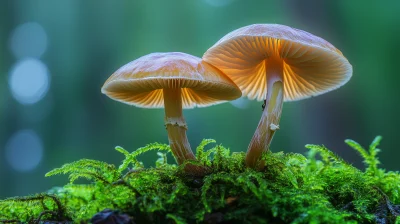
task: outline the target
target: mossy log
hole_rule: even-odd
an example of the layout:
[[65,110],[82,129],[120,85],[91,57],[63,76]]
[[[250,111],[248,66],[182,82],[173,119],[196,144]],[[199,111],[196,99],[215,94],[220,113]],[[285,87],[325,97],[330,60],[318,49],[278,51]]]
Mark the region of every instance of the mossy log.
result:
[[[119,167],[99,161],[85,159],[74,162],[53,170],[46,175],[69,174],[70,183],[63,187],[55,187],[47,192],[31,196],[10,198],[0,201],[0,223],[148,223],[399,223],[400,205],[400,173],[378,169],[377,148],[381,138],[377,137],[367,150],[350,139],[345,142],[359,152],[366,165],[366,170],[362,171],[354,167],[323,146],[311,145],[306,146],[309,150],[306,156],[294,153],[270,152],[263,155],[262,162],[264,169],[258,171],[247,168],[244,163],[245,153],[233,153],[221,145],[215,145],[215,140],[205,139],[197,149],[198,162],[191,162],[195,165],[207,167],[209,171],[205,176],[186,176],[183,168],[185,164],[178,166],[168,163],[166,153],[170,152],[169,145],[153,143],[130,153],[121,147],[115,148],[126,157]],[[149,150],[159,150],[165,152],[158,152],[159,158],[153,168],[144,168],[137,156]],[[74,184],[77,178],[85,178],[89,180],[89,184]]]

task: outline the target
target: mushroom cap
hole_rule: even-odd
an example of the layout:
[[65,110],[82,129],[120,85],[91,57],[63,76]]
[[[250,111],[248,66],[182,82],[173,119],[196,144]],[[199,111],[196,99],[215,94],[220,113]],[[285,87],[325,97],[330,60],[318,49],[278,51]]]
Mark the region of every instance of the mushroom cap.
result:
[[188,54],[177,52],[171,52],[169,53],[152,53],[139,58],[125,65],[112,74],[106,81],[102,88],[102,92],[113,99],[121,102],[139,107],[148,108],[164,108],[163,88],[182,88],[182,108],[204,107],[224,102],[241,97],[241,91],[233,81],[218,69],[199,58]]
[[246,96],[250,99],[264,100],[266,93],[266,68],[268,65],[268,58],[272,56],[283,59],[284,101],[298,100],[321,94],[335,89],[346,83],[352,75],[352,67],[342,53],[331,44],[323,39],[307,32],[282,25],[274,24],[254,24],[233,31],[226,35],[204,53],[203,60],[218,68],[231,78],[239,87],[242,91],[244,96]]

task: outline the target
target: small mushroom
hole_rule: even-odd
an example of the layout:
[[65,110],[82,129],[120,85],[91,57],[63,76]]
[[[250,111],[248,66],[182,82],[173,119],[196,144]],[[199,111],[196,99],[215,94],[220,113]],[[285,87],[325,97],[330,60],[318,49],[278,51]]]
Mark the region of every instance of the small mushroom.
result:
[[[224,102],[235,99],[241,96],[241,91],[227,76],[218,69],[197,57],[188,54],[176,52],[170,53],[153,53],[139,58],[127,64],[119,69],[107,80],[102,88],[102,92],[111,98],[124,103],[144,108],[165,108],[165,123],[172,152],[178,164],[181,164],[188,160],[194,160],[196,159],[192,151],[186,135],[187,126],[182,112],[182,108],[204,107]],[[186,166],[185,169],[195,174],[194,166]]]
[[263,152],[268,150],[271,141],[274,134],[279,128],[279,123],[281,115],[283,101],[290,101],[299,100],[324,93],[335,89],[346,83],[352,75],[352,66],[339,50],[323,39],[307,32],[282,25],[274,24],[255,24],[240,28],[224,36],[204,54],[203,60],[217,67],[230,77],[239,87],[242,91],[244,96],[248,96],[249,99],[265,100],[265,105],[260,122],[249,145],[246,157],[246,164],[250,167],[255,167]]

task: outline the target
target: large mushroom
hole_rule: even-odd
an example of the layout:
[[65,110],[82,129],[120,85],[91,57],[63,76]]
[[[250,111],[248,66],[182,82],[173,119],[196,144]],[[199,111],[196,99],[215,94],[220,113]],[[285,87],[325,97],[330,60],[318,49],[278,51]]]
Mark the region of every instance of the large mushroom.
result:
[[[218,69],[197,57],[188,54],[177,52],[169,53],[153,53],[139,58],[127,64],[119,69],[109,77],[102,88],[102,93],[115,100],[128,104],[144,108],[165,108],[165,123],[172,152],[178,164],[182,164],[186,161],[196,159],[192,151],[186,135],[187,126],[182,112],[182,108],[205,107],[207,106],[235,99],[241,96],[241,91],[227,76]],[[194,174],[199,171],[195,166],[186,166],[184,170]]]
[[260,122],[249,145],[246,157],[246,164],[251,167],[255,167],[263,152],[267,151],[274,134],[279,128],[279,122],[281,115],[283,101],[294,101],[325,93],[341,86],[349,80],[352,74],[352,66],[339,50],[323,39],[307,32],[282,25],[274,24],[253,24],[233,31],[223,37],[204,54],[203,59],[221,70],[232,79],[249,99],[265,100],[265,107]]

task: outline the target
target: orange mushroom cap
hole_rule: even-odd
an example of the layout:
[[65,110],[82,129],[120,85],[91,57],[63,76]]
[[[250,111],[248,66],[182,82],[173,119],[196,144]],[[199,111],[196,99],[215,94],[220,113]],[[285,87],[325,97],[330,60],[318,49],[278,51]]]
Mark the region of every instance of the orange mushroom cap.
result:
[[177,52],[172,52],[168,53],[153,53],[139,58],[127,64],[119,69],[107,80],[102,88],[102,92],[111,98],[121,102],[139,107],[150,108],[160,108],[164,107],[163,92],[163,88],[182,88],[182,104],[183,108],[203,107],[235,99],[241,96],[241,92],[237,85],[218,69],[197,57],[188,54]]
[[346,83],[352,75],[352,67],[342,53],[331,44],[323,39],[307,32],[282,25],[274,24],[254,24],[233,31],[222,38],[204,54],[203,59],[218,68],[230,77],[239,87],[242,91],[244,95],[251,99],[264,100],[267,92],[266,85],[266,68],[268,65],[268,58],[272,56],[283,60],[284,99],[286,101],[298,100],[321,94],[335,89]]

